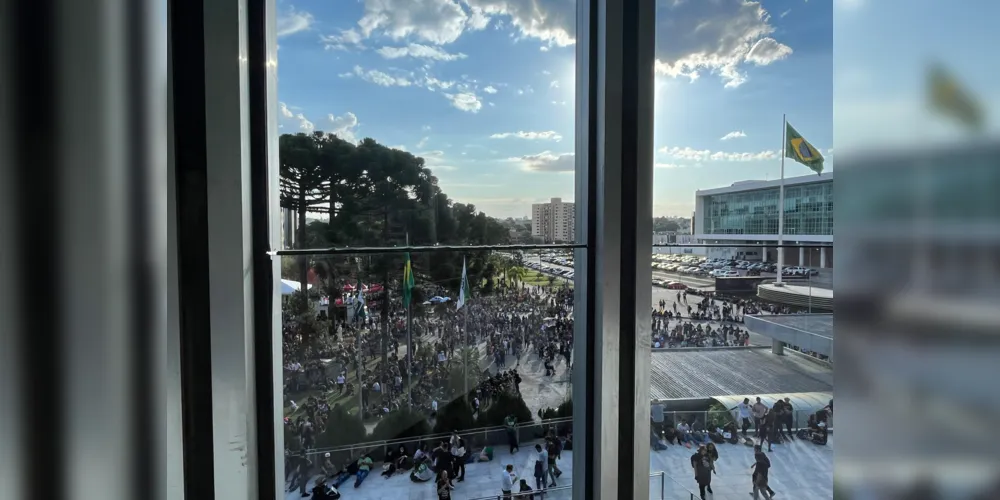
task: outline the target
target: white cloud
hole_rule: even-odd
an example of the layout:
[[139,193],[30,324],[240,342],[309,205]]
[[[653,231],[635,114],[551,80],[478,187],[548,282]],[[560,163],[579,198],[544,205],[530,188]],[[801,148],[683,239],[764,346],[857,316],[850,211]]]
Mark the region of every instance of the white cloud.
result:
[[351,112],[347,112],[339,117],[331,113],[327,117],[330,127],[329,131],[345,141],[353,143],[357,141],[355,134],[355,130],[359,123],[356,115]]
[[555,80],[550,83],[550,88],[559,88],[559,82],[556,80]]
[[711,2],[699,1],[679,1],[665,7],[668,11],[659,17],[657,28],[656,72],[671,77],[686,77],[693,81],[699,77],[702,70],[717,74],[728,88],[737,87],[746,81],[746,75],[741,70],[741,66],[747,62],[759,65],[765,65],[788,56],[793,50],[769,37],[776,29],[769,24],[770,16],[759,2],[742,0],[716,0]]
[[416,144],[417,149],[421,149],[425,147],[430,138],[428,137],[424,137]]
[[477,113],[481,109],[482,104],[478,97],[474,93],[468,92],[462,92],[455,94],[444,94],[451,102],[454,107],[460,110],[468,112]]
[[363,39],[362,35],[355,29],[348,29],[346,30],[341,30],[340,34],[336,35],[325,35],[320,37],[321,41],[324,45],[325,49],[330,50],[341,50],[345,51],[353,48],[360,49],[366,48],[362,43]]
[[468,56],[463,53],[458,53],[452,54],[440,48],[416,43],[411,43],[403,47],[383,47],[375,51],[387,59],[394,59],[408,57],[441,61],[453,61],[459,59],[463,59]]
[[314,131],[315,127],[313,123],[306,118],[303,113],[300,113],[295,116],[295,120],[298,120],[300,129],[306,132],[310,132]]
[[421,128],[422,131],[429,131],[433,128],[429,125],[423,125]]
[[293,120],[297,122],[299,129],[305,132],[312,132],[315,128],[313,123],[307,119],[303,113],[295,113],[285,102],[279,102],[279,111],[284,119]]
[[576,10],[576,0],[551,0],[543,2],[536,0],[465,0],[471,7],[480,9],[488,15],[497,16],[502,16],[509,19],[511,24],[517,29],[522,38],[532,38],[537,39],[551,46],[567,46],[575,43]]
[[520,131],[516,132],[509,132],[492,134],[489,138],[496,139],[514,138],[530,140],[543,140],[560,141],[563,137],[554,131],[543,131],[539,132],[531,131]]
[[750,50],[746,56],[746,60],[759,66],[769,65],[771,63],[785,58],[792,53],[792,49],[788,46],[784,45],[769,37],[765,37],[757,41]]
[[654,168],[670,169],[679,168],[683,168],[687,166],[685,165],[670,163],[662,163],[658,162],[654,164]]
[[663,147],[658,150],[658,153],[674,159],[692,161],[756,161],[771,160],[779,158],[778,152],[769,150],[755,153],[743,153],[715,152],[708,150],[698,150],[688,147]]
[[517,94],[519,95],[530,94],[534,92],[533,88],[530,86],[524,86],[526,87],[517,90]]
[[437,45],[441,45],[453,42],[461,36],[469,20],[469,16],[457,0],[364,0],[364,15],[358,22],[362,34],[367,38],[377,33],[397,40],[410,37]]
[[483,89],[486,93],[491,94],[495,94],[499,91],[494,87],[492,86],[488,86]]
[[490,19],[483,10],[475,7],[470,7],[470,11],[467,23],[467,28],[474,31],[483,30],[488,26]]
[[785,18],[789,13],[790,15],[791,9],[787,9],[789,10],[786,10],[779,15],[780,18]]
[[381,71],[372,69],[366,70],[360,66],[355,66],[351,72],[338,75],[343,78],[357,77],[380,86],[389,87],[395,86],[402,87],[407,87],[414,83],[405,77],[401,77],[393,76]]
[[433,150],[416,153],[415,156],[423,158],[425,165],[435,171],[451,171],[458,170],[456,166],[449,164],[445,158],[445,153],[440,150]]
[[731,131],[719,139],[725,141],[737,138],[743,138],[747,135],[742,131]]
[[297,11],[293,9],[279,15],[276,22],[276,32],[278,37],[283,37],[310,29],[314,18],[310,13]]
[[528,155],[507,159],[510,161],[520,163],[523,170],[527,171],[542,172],[573,172],[575,169],[575,158],[574,153],[565,153],[559,154],[546,151],[541,153],[533,155]]

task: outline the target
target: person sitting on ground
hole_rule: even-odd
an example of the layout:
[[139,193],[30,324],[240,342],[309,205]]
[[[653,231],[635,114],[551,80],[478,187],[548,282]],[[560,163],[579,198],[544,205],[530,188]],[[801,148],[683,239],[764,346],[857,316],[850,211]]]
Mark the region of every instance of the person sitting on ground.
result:
[[412,466],[410,456],[409,458],[405,445],[401,444],[398,449],[397,456],[395,464],[397,470],[409,470]]
[[381,475],[387,479],[393,475],[396,471],[396,452],[390,448],[386,452],[383,465],[383,469]]
[[493,448],[488,446],[483,449],[479,455],[477,460],[480,462],[488,462],[493,460]]
[[411,481],[421,483],[429,481],[434,477],[434,473],[428,465],[429,464],[425,461],[414,467],[414,468],[411,472],[410,477]]
[[430,457],[427,451],[427,444],[420,444],[417,450],[414,454],[413,459],[413,463],[414,467],[430,459]]
[[358,467],[357,478],[354,485],[355,488],[358,488],[369,474],[372,466],[373,462],[369,455],[365,454],[358,461]]
[[664,450],[668,447],[661,442],[655,432],[651,431],[650,438],[650,446],[652,451],[659,451]]
[[522,500],[532,500],[535,496],[531,494],[533,490],[528,484],[526,479],[521,479],[519,485],[518,498]]

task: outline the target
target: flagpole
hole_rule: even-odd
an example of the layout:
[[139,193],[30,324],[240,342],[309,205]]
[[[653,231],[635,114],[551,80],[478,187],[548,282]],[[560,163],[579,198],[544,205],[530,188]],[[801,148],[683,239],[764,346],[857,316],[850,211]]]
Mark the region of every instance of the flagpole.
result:
[[782,139],[781,154],[780,182],[779,187],[779,210],[778,233],[777,279],[775,283],[782,284],[782,273],[784,258],[783,238],[784,222],[784,195],[785,165],[786,147],[787,139],[786,135],[787,127],[787,119],[785,114],[783,114]]
[[464,392],[466,401],[469,402],[468,370],[468,356],[467,350],[469,347],[467,323],[468,315],[468,308],[462,306],[466,311],[463,316],[463,325],[465,348],[462,350],[467,352],[463,353],[464,367]]
[[[406,325],[407,351],[407,387],[409,407],[412,409],[413,405],[412,394],[412,357],[413,353],[412,334],[412,291],[411,291],[406,313],[407,314]],[[412,265],[409,261],[409,254],[407,254],[407,262],[410,266],[410,272],[412,277]],[[408,231],[406,234],[406,246],[409,246]],[[404,289],[409,284],[404,282]],[[404,275],[404,281],[407,279]],[[389,292],[386,289],[386,294]]]
[[[357,328],[355,332],[356,336],[356,341],[358,380],[358,388],[357,386],[359,401],[359,416],[362,422],[364,421],[364,413],[363,382],[362,369],[363,371],[363,359],[361,347],[362,346],[361,339],[361,328]],[[358,314],[356,313],[354,317],[354,322],[358,323]]]

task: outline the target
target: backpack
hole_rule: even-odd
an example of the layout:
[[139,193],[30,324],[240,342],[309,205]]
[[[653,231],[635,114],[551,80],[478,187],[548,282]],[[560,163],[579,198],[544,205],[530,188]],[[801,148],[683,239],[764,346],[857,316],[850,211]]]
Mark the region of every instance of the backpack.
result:
[[708,434],[711,441],[717,444],[722,444],[725,442],[725,438],[720,434],[716,432],[712,432]]

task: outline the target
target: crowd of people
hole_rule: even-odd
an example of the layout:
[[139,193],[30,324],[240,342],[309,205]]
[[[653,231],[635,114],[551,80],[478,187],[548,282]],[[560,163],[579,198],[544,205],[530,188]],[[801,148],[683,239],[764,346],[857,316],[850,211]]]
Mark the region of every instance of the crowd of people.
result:
[[790,307],[766,302],[753,297],[737,297],[690,289],[677,291],[672,300],[660,299],[651,312],[652,331],[651,340],[651,348],[703,347],[748,346],[750,341],[749,331],[743,327],[744,317],[749,314],[791,314],[795,311]]
[[[387,315],[369,305],[365,315],[335,315],[319,318],[311,327],[319,331],[306,342],[296,317],[285,314],[285,363],[286,429],[298,446],[285,462],[291,491],[298,489],[303,496],[329,497],[327,489],[335,492],[348,477],[355,477],[355,486],[361,486],[371,467],[363,458],[333,470],[325,464],[313,464],[317,437],[327,431],[328,415],[336,408],[361,408],[364,422],[370,424],[405,407],[423,413],[431,423],[442,405],[463,396],[466,386],[475,417],[505,392],[519,395],[523,375],[518,371],[523,357],[536,355],[545,367],[545,376],[554,376],[561,361],[571,367],[573,338],[573,292],[568,287],[500,287],[494,294],[466,302],[458,311],[453,301],[438,305],[424,303],[421,314],[414,314],[409,324],[401,301],[389,296]],[[411,470],[415,481],[426,476],[420,465],[437,472],[451,473],[450,488],[459,471],[439,466],[440,455],[426,463],[412,459],[426,451],[413,450],[413,457],[403,449],[390,451],[384,471]],[[318,475],[325,479],[310,491],[305,491],[307,482]],[[424,295],[444,295],[444,291],[429,286]]]
[[[823,408],[811,414],[806,428],[793,431],[794,409],[789,397],[778,400],[769,408],[758,396],[752,405],[748,397],[730,410],[735,419],[715,419],[711,422],[702,422],[697,418],[681,418],[675,423],[665,420],[661,422],[652,422],[651,449],[657,451],[666,449],[668,444],[697,449],[691,457],[691,466],[701,499],[712,493],[711,483],[715,470],[715,464],[720,458],[718,445],[743,443],[754,448],[755,461],[752,467],[752,495],[756,500],[761,496],[768,500],[775,495],[768,482],[771,463],[765,452],[773,452],[773,445],[786,440],[802,439],[821,446],[827,444],[829,423],[833,412],[833,401]],[[752,440],[747,433],[752,426],[756,431]]]

